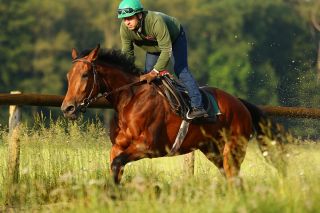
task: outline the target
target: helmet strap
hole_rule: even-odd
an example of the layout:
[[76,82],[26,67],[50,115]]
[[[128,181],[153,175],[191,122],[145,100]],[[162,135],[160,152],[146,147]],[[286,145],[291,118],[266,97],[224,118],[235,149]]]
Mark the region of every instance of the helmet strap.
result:
[[134,15],[138,16],[137,17],[139,21],[139,23],[137,27],[137,30],[140,34],[142,30],[143,18],[143,14],[141,13],[139,13]]

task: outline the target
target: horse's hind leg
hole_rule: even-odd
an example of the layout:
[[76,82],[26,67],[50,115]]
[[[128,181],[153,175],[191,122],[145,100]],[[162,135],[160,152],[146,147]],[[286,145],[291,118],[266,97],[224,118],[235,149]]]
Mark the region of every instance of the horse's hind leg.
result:
[[234,183],[237,185],[241,184],[241,180],[239,176],[240,168],[245,156],[247,145],[247,140],[241,137],[235,136],[231,136],[230,140],[228,140],[225,144],[223,152],[223,167],[226,174],[226,176],[229,182]]

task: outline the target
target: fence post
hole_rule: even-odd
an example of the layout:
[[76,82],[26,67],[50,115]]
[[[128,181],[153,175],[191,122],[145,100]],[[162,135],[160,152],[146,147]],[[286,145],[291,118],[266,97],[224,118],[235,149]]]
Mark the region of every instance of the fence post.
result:
[[[6,198],[6,203],[7,205],[11,205],[13,196],[15,193],[15,184],[17,184],[19,179],[19,170],[20,150],[19,129],[21,118],[21,111],[19,106],[18,106],[13,105],[9,106],[9,134],[8,157],[7,177]],[[16,91],[12,91],[11,94],[21,94],[21,92]]]
[[193,151],[189,153],[184,156],[184,165],[185,171],[187,175],[194,175],[194,171],[195,171],[194,167],[195,155],[195,151]]

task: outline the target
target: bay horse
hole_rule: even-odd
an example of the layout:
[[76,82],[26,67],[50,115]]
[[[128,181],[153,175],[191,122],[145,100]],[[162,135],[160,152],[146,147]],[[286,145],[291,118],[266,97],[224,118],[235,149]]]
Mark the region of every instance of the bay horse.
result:
[[[138,81],[142,71],[135,66],[134,59],[124,55],[120,52],[115,50],[104,51],[98,46],[92,50],[83,51],[80,55],[73,47],[72,52],[72,60],[73,64],[67,75],[68,83],[68,89],[62,104],[61,109],[65,117],[72,119],[76,119],[79,113],[85,109],[89,104],[97,99],[99,94],[104,94],[116,112],[110,123],[110,137],[112,144],[110,156],[110,171],[115,183],[120,183],[124,167],[129,162],[135,161],[146,157],[150,158],[166,156],[173,145],[182,120],[171,108],[166,98],[160,93],[154,84],[142,83]],[[206,87],[205,90],[213,94],[217,101],[221,114],[214,123],[191,123],[187,135],[179,150],[179,154],[185,154],[197,149],[204,153],[210,161],[214,163],[229,181],[238,176],[241,164],[245,156],[248,141],[256,129],[259,133],[259,122],[265,118],[264,113],[256,106],[233,96],[222,90],[216,88]],[[224,137],[223,130],[227,130],[229,137]]]

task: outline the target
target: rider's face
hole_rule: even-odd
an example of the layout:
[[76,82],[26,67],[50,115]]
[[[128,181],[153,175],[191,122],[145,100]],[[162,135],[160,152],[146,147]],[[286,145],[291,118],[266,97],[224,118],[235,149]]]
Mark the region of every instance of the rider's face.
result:
[[134,16],[127,17],[123,19],[123,20],[125,24],[128,28],[128,29],[133,30],[135,30],[137,27],[139,23],[139,19],[138,15],[132,15]]

